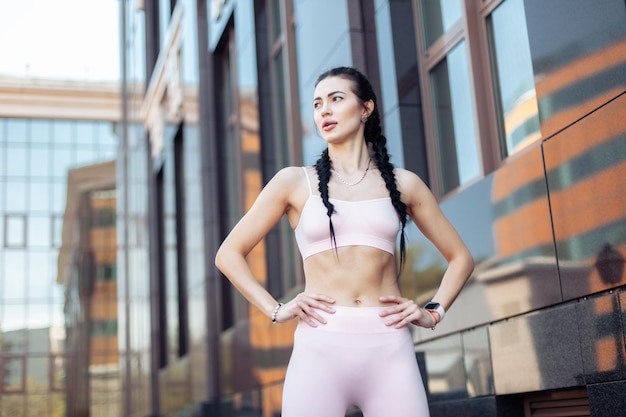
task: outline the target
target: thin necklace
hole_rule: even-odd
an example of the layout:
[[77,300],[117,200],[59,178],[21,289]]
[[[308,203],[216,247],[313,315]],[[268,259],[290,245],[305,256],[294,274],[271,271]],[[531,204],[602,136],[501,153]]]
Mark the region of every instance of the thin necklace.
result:
[[332,171],[336,174],[339,180],[344,184],[348,186],[354,186],[362,182],[370,168],[371,164],[371,157],[369,161],[368,159],[368,163],[367,167],[360,178],[356,181],[351,183],[347,181],[343,178],[341,176],[337,171],[333,169]]

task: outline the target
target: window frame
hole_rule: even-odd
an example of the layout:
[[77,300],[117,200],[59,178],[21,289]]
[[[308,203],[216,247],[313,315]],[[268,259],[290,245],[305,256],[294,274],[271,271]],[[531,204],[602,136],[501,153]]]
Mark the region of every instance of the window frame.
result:
[[[462,8],[461,18],[426,49],[423,40],[424,34],[416,29],[418,62],[424,117],[424,127],[430,179],[432,192],[441,200],[455,194],[496,170],[527,150],[541,143],[541,138],[537,142],[509,155],[503,147],[503,139],[499,130],[498,115],[490,50],[487,26],[487,22],[492,12],[506,0],[461,0]],[[470,98],[475,110],[473,112],[478,158],[479,173],[477,177],[450,190],[444,191],[440,176],[438,160],[433,92],[430,80],[433,69],[444,60],[453,49],[463,40],[467,49]],[[419,0],[413,0],[414,20],[416,28],[421,27],[421,13]]]

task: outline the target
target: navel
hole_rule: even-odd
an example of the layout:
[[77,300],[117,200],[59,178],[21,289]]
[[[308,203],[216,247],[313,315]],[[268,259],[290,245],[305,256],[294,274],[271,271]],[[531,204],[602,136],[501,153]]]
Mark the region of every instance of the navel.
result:
[[359,306],[362,302],[361,300],[357,299],[355,299],[353,303],[357,306]]

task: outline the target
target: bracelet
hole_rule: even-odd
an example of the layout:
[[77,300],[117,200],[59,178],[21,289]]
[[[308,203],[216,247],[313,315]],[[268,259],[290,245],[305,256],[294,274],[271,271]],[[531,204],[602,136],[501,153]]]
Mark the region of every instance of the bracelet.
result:
[[271,316],[272,323],[276,324],[278,323],[277,320],[276,316],[278,311],[282,306],[283,305],[282,303],[278,303],[274,309]]
[[431,328],[431,330],[435,330],[435,328],[439,321],[438,320],[435,314],[436,313],[432,311],[427,309],[423,309],[431,315],[435,322],[435,323]]

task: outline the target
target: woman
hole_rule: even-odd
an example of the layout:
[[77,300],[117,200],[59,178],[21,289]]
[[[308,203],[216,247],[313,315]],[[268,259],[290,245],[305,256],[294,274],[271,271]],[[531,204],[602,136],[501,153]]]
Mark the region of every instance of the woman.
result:
[[[365,76],[353,68],[339,67],[323,73],[316,82],[313,104],[315,125],[328,146],[314,167],[290,167],[281,169],[264,188],[253,205],[224,241],[216,256],[216,265],[245,297],[276,323],[299,318],[283,390],[282,417],[342,417],[350,406],[358,406],[366,417],[428,417],[426,396],[417,365],[409,324],[434,329],[458,295],[473,269],[472,257],[456,231],[442,213],[433,195],[416,174],[403,169],[395,169],[389,161],[374,92]],[[245,257],[284,215],[288,217],[302,255],[305,278],[305,290],[283,305],[277,302],[254,277]],[[398,263],[402,266],[405,250],[404,229],[408,216],[447,259],[448,267],[432,302],[423,307],[401,296],[397,278]],[[395,258],[395,244],[400,231],[400,261]]]

